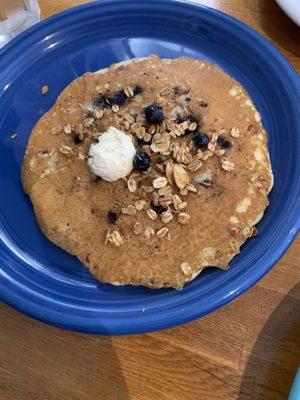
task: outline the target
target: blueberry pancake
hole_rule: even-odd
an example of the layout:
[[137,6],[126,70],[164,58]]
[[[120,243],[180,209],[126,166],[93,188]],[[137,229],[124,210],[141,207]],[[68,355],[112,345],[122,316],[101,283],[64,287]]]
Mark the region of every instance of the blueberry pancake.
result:
[[255,225],[262,217],[268,202],[268,194],[272,187],[273,181],[267,146],[267,135],[261,123],[260,116],[246,91],[236,81],[215,65],[191,58],[161,59],[155,56],[113,65],[97,73],[87,73],[74,81],[61,93],[52,109],[41,118],[32,131],[24,159],[22,177],[24,190],[30,196],[38,222],[43,232],[51,241],[79,258],[97,279],[116,285],[143,285],[153,288],[172,287],[178,289],[198,275],[203,268],[211,266],[227,269],[228,263],[240,250],[240,246],[256,232]]

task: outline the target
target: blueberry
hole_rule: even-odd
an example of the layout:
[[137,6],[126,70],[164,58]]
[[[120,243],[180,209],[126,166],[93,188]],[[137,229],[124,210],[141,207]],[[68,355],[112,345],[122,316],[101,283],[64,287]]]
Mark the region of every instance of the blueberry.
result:
[[159,205],[155,205],[151,203],[151,208],[159,215],[165,211],[168,209],[164,207],[165,206]]
[[110,210],[110,211],[107,212],[107,220],[108,224],[113,225],[115,224],[118,218],[118,215],[114,212]]
[[74,134],[73,136],[73,140],[75,144],[80,144],[83,140],[83,138],[82,140],[79,134]]
[[210,140],[207,134],[206,134],[202,132],[197,132],[194,137],[193,140],[195,144],[198,148],[206,149]]
[[228,140],[223,136],[219,136],[217,140],[217,144],[223,149],[227,149],[231,147],[231,142]]
[[164,113],[163,109],[159,106],[155,104],[150,104],[145,110],[145,115],[148,121],[152,124],[157,124],[162,122],[164,118]]
[[191,131],[188,129],[186,129],[184,133],[184,136],[187,136],[193,133],[193,131]]
[[133,160],[133,165],[135,169],[142,171],[147,171],[151,165],[151,160],[149,155],[145,152],[137,152],[134,157]]
[[133,90],[134,96],[138,95],[142,93],[143,93],[144,89],[139,86],[136,86]]
[[108,103],[107,104],[107,99],[104,95],[100,95],[96,101],[95,100],[95,105],[98,107],[103,108],[107,107]]
[[110,104],[112,105],[116,105],[120,106],[124,105],[127,101],[128,99],[124,91],[125,90],[120,90],[122,91],[117,92],[114,97],[110,99]]
[[197,124],[199,123],[197,117],[195,115],[191,114],[190,114],[185,118],[191,123],[196,122]]

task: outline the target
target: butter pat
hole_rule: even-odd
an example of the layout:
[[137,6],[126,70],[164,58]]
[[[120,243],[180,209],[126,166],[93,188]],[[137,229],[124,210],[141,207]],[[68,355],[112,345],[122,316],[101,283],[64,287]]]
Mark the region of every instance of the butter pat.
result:
[[107,181],[112,182],[127,176],[129,175],[133,168],[133,159],[136,152],[133,142],[130,136],[127,135],[123,132],[113,127],[109,127],[109,129],[100,136],[97,143],[90,146],[88,164],[92,172],[96,175]]

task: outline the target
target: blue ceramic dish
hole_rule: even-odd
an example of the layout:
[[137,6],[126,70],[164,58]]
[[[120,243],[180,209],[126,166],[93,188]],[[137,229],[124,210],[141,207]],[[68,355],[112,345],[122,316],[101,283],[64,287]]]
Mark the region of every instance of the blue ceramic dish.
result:
[[[0,268],[0,295],[4,301],[30,316],[57,326],[83,332],[110,334],[123,334],[147,332],[181,324],[206,314],[229,302],[253,285],[275,264],[294,238],[300,225],[299,208],[300,186],[300,82],[296,73],[273,45],[244,24],[217,11],[184,1],[148,0],[100,1],[75,8],[45,20],[19,36],[0,52]],[[20,179],[20,169],[29,134],[34,124],[53,104],[59,93],[74,79],[87,71],[94,71],[119,61],[148,55],[152,53],[165,57],[189,56],[209,60],[218,64],[246,87],[262,114],[263,122],[269,134],[269,145],[275,180],[275,185],[270,196],[270,205],[258,227],[259,235],[246,243],[241,252],[231,263],[231,268],[226,272],[215,269],[207,270],[181,291],[169,290],[152,291],[142,287],[115,287],[98,283],[77,260],[49,242],[37,226],[30,201],[22,191]],[[41,87],[46,84],[51,88],[47,96],[41,97]],[[13,141],[9,135],[17,131],[20,135]]]
[[299,367],[295,377],[288,400],[299,400],[300,398],[300,369]]

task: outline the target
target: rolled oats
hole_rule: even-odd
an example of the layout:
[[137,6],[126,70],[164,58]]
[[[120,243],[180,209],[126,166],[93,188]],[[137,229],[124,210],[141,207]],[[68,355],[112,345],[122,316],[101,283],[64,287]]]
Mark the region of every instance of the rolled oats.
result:
[[188,168],[191,172],[195,172],[203,165],[202,161],[195,158],[188,164]]
[[214,154],[218,156],[221,156],[225,154],[225,149],[217,149]]
[[[178,129],[184,133],[186,129],[193,130],[195,130],[197,126],[197,124],[195,128],[194,125],[195,124],[197,123],[192,123],[190,124],[189,121],[185,121],[177,125]],[[194,129],[193,129],[189,129],[190,125],[193,128],[194,126]]]
[[207,147],[209,151],[214,152],[216,148],[216,142],[213,142],[211,141],[209,142]]
[[161,238],[165,237],[167,234],[169,230],[167,227],[165,227],[160,229],[156,232],[156,235]]
[[236,165],[232,162],[226,159],[222,159],[221,161],[222,165],[222,169],[224,169],[226,171],[230,171],[234,170],[235,166]]
[[172,132],[173,126],[173,125],[169,120],[165,120],[166,126],[166,130],[170,132],[171,130]]
[[126,87],[124,90],[125,95],[129,98],[134,96],[134,93],[132,88],[130,87]]
[[174,183],[173,172],[174,165],[173,162],[168,162],[166,165],[166,176],[168,180],[168,182],[172,185]]
[[211,138],[211,142],[214,142],[212,143],[217,142],[218,136],[219,135],[215,132],[214,131]]
[[158,171],[163,173],[165,169],[163,164],[157,163],[155,166],[156,170],[158,170]]
[[42,95],[46,95],[48,93],[49,89],[47,85],[44,85],[41,90]]
[[134,118],[129,114],[124,114],[124,119],[131,124],[135,123],[134,122]]
[[109,243],[113,245],[114,246],[118,247],[124,244],[124,240],[119,232],[115,230],[116,231],[110,232],[108,232],[106,237],[105,244]]
[[183,271],[183,274],[187,276],[191,275],[192,271],[191,267],[190,266],[187,262],[183,262],[183,264],[182,262],[180,266],[182,273]]
[[152,137],[149,133],[145,132],[143,136],[143,140],[146,142],[150,142]]
[[123,214],[131,215],[135,215],[136,214],[136,210],[135,206],[131,205],[130,205],[126,207],[123,207],[121,210]]
[[170,146],[170,149],[174,154],[179,150],[180,146],[178,142],[172,142]]
[[173,215],[171,211],[166,211],[161,214],[161,219],[164,224],[168,224],[169,222],[173,220]]
[[238,128],[237,127],[233,127],[230,131],[230,135],[235,138],[239,137],[240,136],[240,132]]
[[145,128],[141,126],[137,128],[134,133],[135,133],[138,139],[143,139],[143,138],[145,134]]
[[184,130],[178,125],[174,126],[174,127],[172,131],[174,135],[175,133],[175,137],[179,137],[183,135],[184,134]]
[[146,227],[144,233],[144,237],[145,235],[146,239],[148,239],[155,234],[155,232],[153,228],[151,227]]
[[163,187],[158,190],[158,195],[160,196],[164,196],[171,197],[172,195],[172,190],[171,186],[168,185],[168,186]]
[[192,156],[189,151],[189,149],[184,143],[183,145],[173,151],[173,156],[176,162],[185,164],[189,164],[192,160]]
[[203,154],[202,150],[198,149],[196,155],[195,154],[195,159],[200,160],[202,159],[203,155]]
[[88,127],[92,126],[94,122],[94,118],[90,117],[92,118],[86,118],[83,122],[84,127]]
[[62,127],[60,126],[56,126],[58,127],[54,127],[51,131],[52,136],[53,135],[57,135],[61,133],[62,131]]
[[63,129],[65,134],[69,135],[69,133],[70,135],[72,131],[71,126],[68,122],[64,127]]
[[[158,153],[158,152],[162,153],[170,150],[170,141],[168,135],[164,135],[156,134],[153,137],[153,143],[151,144],[151,148],[154,153]],[[158,135],[160,136],[155,136]]]
[[63,145],[60,145],[58,149],[60,153],[61,153],[67,156],[71,156],[73,153],[73,152],[72,148],[66,145],[62,144]]
[[159,198],[159,204],[164,205],[166,207],[170,204],[172,204],[172,201],[171,196],[163,196]]
[[124,128],[127,132],[130,128],[130,125],[128,121],[124,121],[123,126],[124,124]]
[[137,235],[142,233],[143,231],[143,227],[141,223],[137,222],[136,222],[133,227],[134,233]]
[[83,134],[84,130],[83,125],[80,123],[79,123],[75,125],[74,129],[77,134]]
[[185,169],[179,164],[175,164],[174,166],[173,173],[174,179],[176,184],[179,189],[183,189],[189,182],[189,176]]
[[186,187],[187,190],[193,192],[193,193],[197,193],[198,191],[197,189],[193,184],[189,183]]
[[150,186],[142,185],[141,188],[145,193],[152,193],[154,190],[153,186]]
[[228,134],[228,130],[224,128],[221,128],[220,130],[220,134],[223,135],[227,135]]
[[142,151],[146,152],[147,154],[151,155],[151,147],[149,145],[146,145],[142,146]]
[[119,110],[120,109],[118,105],[114,104],[112,107],[112,111],[115,113],[117,113]]
[[170,94],[171,92],[171,87],[169,86],[165,86],[165,87],[161,89],[160,94],[161,96],[165,96]]
[[188,189],[186,188],[184,188],[180,190],[180,194],[183,196],[187,196],[188,192]]
[[135,206],[138,211],[144,210],[142,209],[146,206],[147,202],[144,200],[138,200],[135,202]]
[[174,127],[169,133],[170,136],[175,139],[177,138],[176,131],[175,133]]
[[102,118],[104,114],[104,110],[100,109],[99,110],[98,108],[94,110],[93,115],[95,119],[100,119]]
[[155,179],[154,179],[152,183],[153,187],[157,189],[165,187],[168,183],[168,182],[167,178],[163,177],[159,177]]
[[127,182],[127,186],[129,191],[133,193],[134,192],[137,190],[137,184],[135,179],[133,178],[129,178]]
[[148,133],[152,135],[156,133],[157,133],[158,127],[158,125],[150,125],[148,129]]
[[159,203],[159,194],[157,192],[153,192],[151,196],[152,197],[152,201],[153,205],[156,205],[156,207]]
[[181,224],[185,224],[189,223],[190,217],[190,215],[184,212],[178,214],[178,222]]
[[181,210],[185,208],[187,204],[187,202],[183,202],[181,198],[176,194],[172,196],[172,200],[175,210]]
[[188,127],[188,130],[191,131],[192,131],[196,130],[197,126],[197,123],[196,122],[192,122]]
[[148,217],[152,220],[156,220],[157,218],[157,213],[152,209],[148,209],[147,212]]
[[209,150],[205,150],[203,153],[202,158],[203,161],[207,160],[209,158],[213,155],[213,152]]

